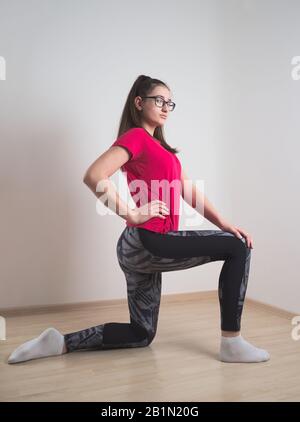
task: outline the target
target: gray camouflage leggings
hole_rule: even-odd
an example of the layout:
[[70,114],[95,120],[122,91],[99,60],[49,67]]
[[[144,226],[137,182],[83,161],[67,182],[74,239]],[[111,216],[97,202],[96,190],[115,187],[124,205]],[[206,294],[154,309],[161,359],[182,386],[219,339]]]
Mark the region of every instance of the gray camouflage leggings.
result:
[[251,250],[246,244],[245,238],[241,240],[231,233],[220,230],[188,230],[170,231],[164,234],[152,232],[132,226],[126,226],[119,238],[116,249],[119,264],[126,278],[130,323],[109,322],[64,335],[67,352],[84,349],[104,349],[142,347],[150,344],[155,336],[157,328],[161,293],[162,272],[182,270],[220,260],[225,260],[220,274],[218,290],[221,318],[221,329],[225,331],[239,331],[243,306],[247,287],[250,266]]

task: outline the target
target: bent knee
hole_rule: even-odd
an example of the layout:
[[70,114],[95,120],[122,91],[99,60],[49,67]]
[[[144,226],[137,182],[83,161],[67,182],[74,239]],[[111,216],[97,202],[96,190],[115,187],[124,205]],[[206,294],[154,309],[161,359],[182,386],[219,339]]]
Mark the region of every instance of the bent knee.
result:
[[132,322],[132,325],[136,336],[139,340],[142,347],[143,347],[147,346],[151,344],[155,336],[157,330],[151,331],[150,327],[145,328],[139,324]]
[[247,255],[251,253],[251,248],[247,246],[247,240],[243,237],[240,239],[235,236],[233,239],[234,244],[233,248],[233,252],[238,255],[243,254]]
[[145,346],[149,346],[153,341],[155,337],[155,333],[149,333],[146,339],[146,343]]

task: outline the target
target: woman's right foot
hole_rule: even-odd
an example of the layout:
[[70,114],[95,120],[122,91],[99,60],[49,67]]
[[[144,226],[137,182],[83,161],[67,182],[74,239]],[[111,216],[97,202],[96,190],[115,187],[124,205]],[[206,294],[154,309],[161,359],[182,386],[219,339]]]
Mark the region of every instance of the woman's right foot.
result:
[[52,327],[45,330],[37,337],[24,343],[12,352],[8,359],[8,363],[16,363],[39,358],[56,355],[60,355],[64,353],[65,348],[65,344],[64,337],[59,331]]
[[221,336],[220,355],[220,360],[224,362],[259,362],[266,361],[270,359],[270,355],[266,350],[258,348],[254,346],[245,340],[241,335],[233,337],[227,337]]

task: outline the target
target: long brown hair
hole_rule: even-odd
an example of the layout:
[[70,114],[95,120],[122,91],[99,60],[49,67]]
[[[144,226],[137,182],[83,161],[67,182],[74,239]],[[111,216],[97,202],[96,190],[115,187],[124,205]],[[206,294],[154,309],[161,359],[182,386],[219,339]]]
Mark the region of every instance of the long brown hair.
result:
[[[149,76],[139,75],[133,84],[130,90],[122,113],[117,137],[121,136],[124,133],[128,130],[135,127],[142,127],[141,122],[141,117],[137,109],[134,104],[134,100],[136,96],[148,96],[154,88],[158,85],[164,86],[169,89],[166,83],[158,79],[154,79]],[[161,145],[167,150],[175,154],[181,151],[176,148],[171,147],[166,141],[163,131],[163,127],[157,126],[154,131],[153,137],[160,141]]]

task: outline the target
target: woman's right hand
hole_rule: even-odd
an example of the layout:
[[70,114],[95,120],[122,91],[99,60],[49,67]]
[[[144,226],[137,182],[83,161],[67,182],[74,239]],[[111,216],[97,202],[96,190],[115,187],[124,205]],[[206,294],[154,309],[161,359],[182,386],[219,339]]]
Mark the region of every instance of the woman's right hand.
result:
[[138,208],[138,207],[131,210],[128,216],[128,222],[132,224],[141,224],[145,222],[154,217],[158,217],[162,219],[166,218],[164,214],[169,215],[169,210],[164,202],[159,200],[154,200],[148,203]]

